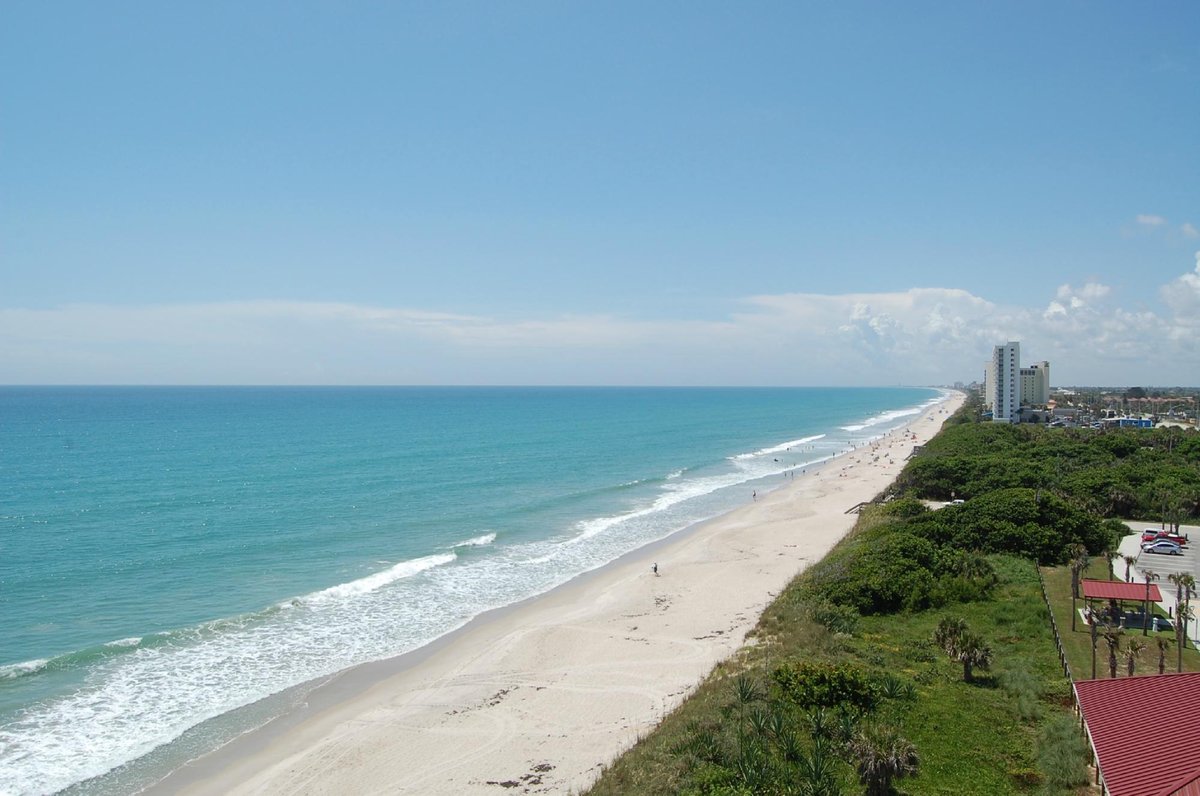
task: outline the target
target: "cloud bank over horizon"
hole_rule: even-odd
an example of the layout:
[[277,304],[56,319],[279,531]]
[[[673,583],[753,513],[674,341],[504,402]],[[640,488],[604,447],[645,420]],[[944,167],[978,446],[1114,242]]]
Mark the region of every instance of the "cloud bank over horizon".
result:
[[1187,385],[1200,373],[1200,251],[1194,268],[1159,288],[1162,307],[1124,307],[1117,292],[1103,283],[1063,284],[1034,306],[1003,305],[957,288],[914,288],[900,292],[756,295],[735,300],[726,316],[715,320],[632,318],[598,314],[563,314],[550,317],[493,317],[410,308],[313,301],[264,300],[152,305],[75,304],[46,309],[0,308],[0,373],[5,384],[399,384],[860,385],[948,383],[978,379],[993,344],[1019,339],[1024,361],[1051,360],[1055,384]]

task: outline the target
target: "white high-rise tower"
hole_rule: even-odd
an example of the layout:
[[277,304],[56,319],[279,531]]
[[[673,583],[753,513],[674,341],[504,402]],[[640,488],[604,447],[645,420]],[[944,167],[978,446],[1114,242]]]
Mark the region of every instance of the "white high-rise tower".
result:
[[1006,344],[995,346],[985,375],[985,403],[992,409],[994,422],[1002,422],[1015,423],[1019,420],[1021,391],[1020,349],[1019,342],[1011,341]]

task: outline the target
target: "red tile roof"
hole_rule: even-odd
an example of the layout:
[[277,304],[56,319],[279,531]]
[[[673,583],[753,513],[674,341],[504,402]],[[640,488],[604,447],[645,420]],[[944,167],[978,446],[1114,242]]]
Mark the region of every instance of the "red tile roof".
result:
[[[1121,581],[1083,579],[1082,584],[1084,597],[1098,599],[1112,599],[1142,602],[1146,599],[1146,583],[1128,583]],[[1157,584],[1151,583],[1149,600],[1156,602],[1161,601],[1162,597]]]
[[1200,673],[1183,673],[1096,680],[1078,681],[1074,687],[1110,796],[1168,796],[1189,783],[1189,777],[1200,776],[1200,721],[1195,717],[1200,710]]

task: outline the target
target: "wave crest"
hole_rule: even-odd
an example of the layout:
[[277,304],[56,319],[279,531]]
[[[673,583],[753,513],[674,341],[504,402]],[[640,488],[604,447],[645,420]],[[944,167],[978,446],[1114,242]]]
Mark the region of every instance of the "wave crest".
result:
[[337,585],[299,598],[299,602],[312,604],[353,597],[370,593],[398,580],[416,575],[423,571],[455,561],[457,557],[452,553],[433,555],[401,562],[383,571],[358,579]]
[[8,665],[0,666],[0,680],[8,680],[15,679],[33,674],[43,670],[50,663],[50,659],[33,659],[35,660],[26,661]]
[[451,546],[454,548],[484,546],[492,544],[498,536],[495,532],[490,532],[462,541]]
[[826,437],[826,434],[817,434],[769,447],[761,449],[752,453],[746,453],[740,454],[730,457],[731,460],[740,461],[787,451],[788,449],[810,443]]

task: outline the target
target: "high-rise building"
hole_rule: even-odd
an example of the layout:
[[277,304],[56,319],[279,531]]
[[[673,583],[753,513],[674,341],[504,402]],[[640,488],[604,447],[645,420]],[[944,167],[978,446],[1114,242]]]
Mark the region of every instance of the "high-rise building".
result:
[[1050,386],[1049,361],[1043,361],[1021,369],[1020,374],[1021,383],[1020,390],[1020,402],[1022,406],[1044,406],[1049,402]]
[[995,346],[985,374],[985,384],[984,399],[986,405],[992,410],[994,422],[1006,422],[1013,423],[1018,422],[1021,402],[1021,370],[1019,366],[1019,342],[1011,341],[1003,345]]

